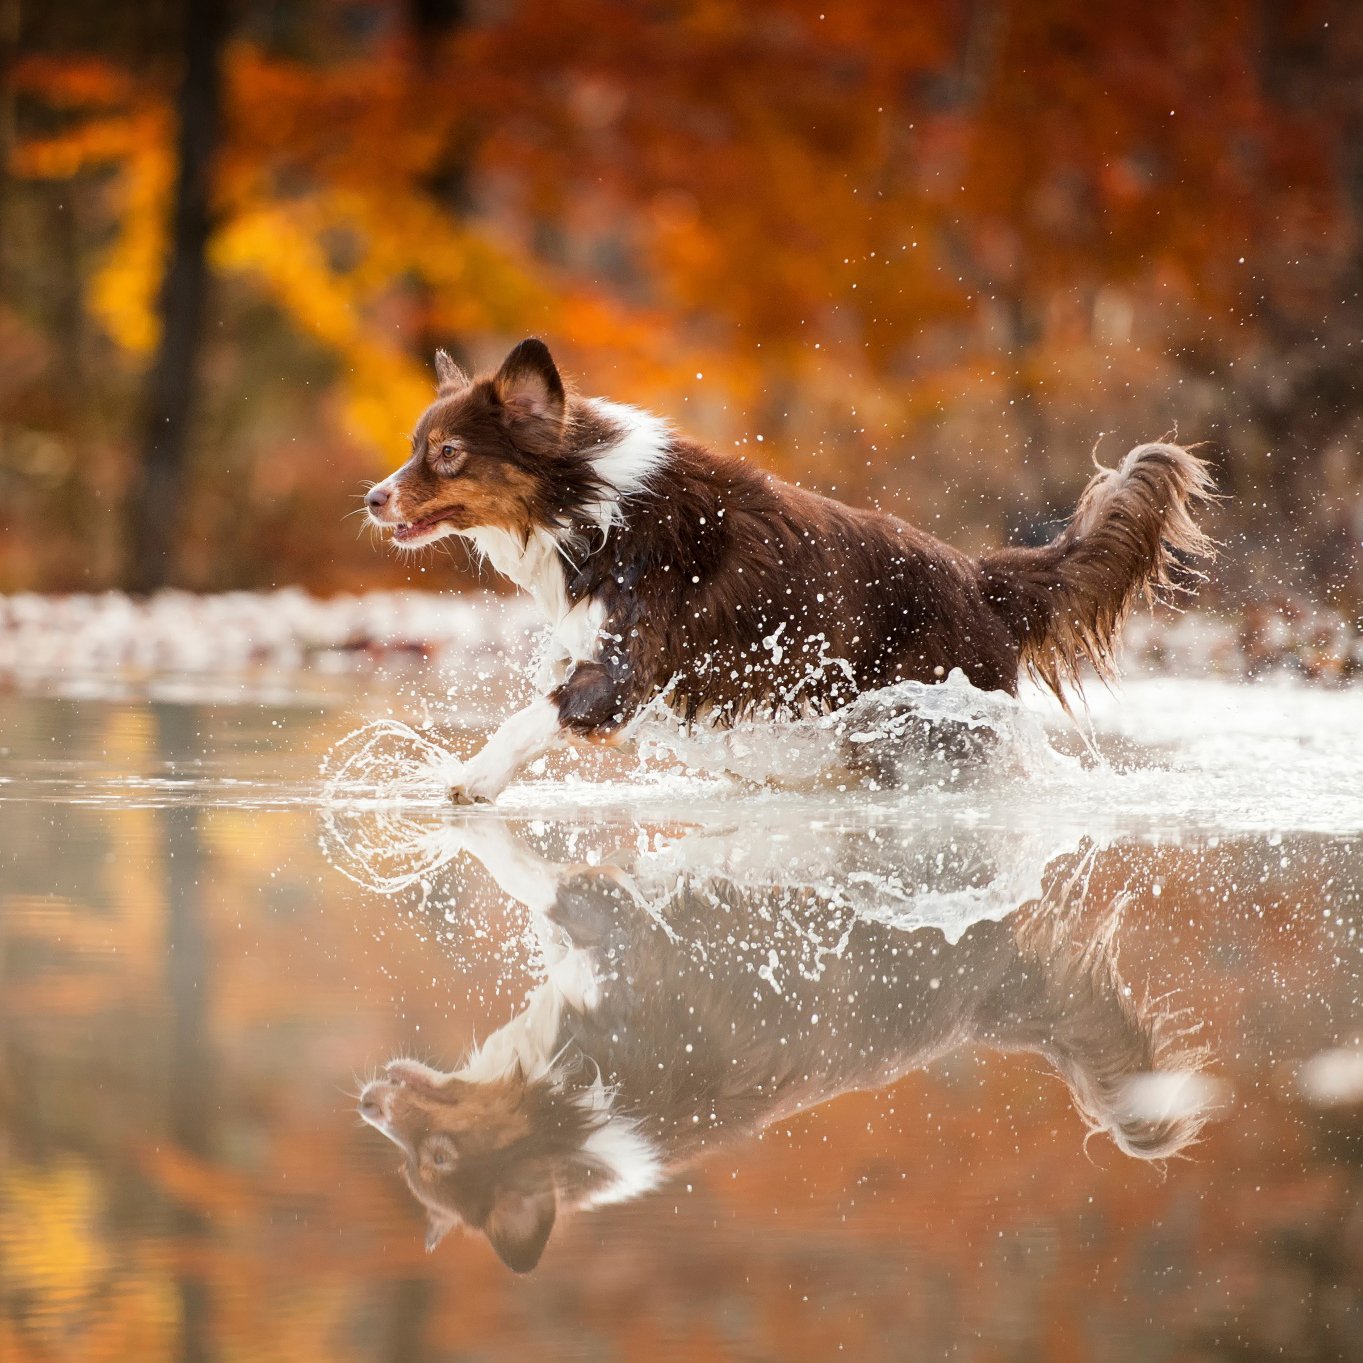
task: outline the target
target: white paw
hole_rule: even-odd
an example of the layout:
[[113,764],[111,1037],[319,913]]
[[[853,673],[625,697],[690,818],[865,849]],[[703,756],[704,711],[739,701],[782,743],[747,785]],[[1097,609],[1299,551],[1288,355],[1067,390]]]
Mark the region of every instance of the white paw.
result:
[[492,803],[504,787],[505,783],[478,771],[470,764],[454,775],[447,788],[447,796],[452,803],[459,806]]

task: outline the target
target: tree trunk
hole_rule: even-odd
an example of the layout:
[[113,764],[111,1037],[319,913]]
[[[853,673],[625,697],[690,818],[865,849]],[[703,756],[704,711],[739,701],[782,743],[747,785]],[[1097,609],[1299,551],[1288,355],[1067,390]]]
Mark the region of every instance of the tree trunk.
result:
[[0,302],[8,298],[10,281],[10,262],[6,248],[8,241],[7,231],[12,187],[9,165],[14,143],[15,103],[12,75],[18,56],[21,31],[21,0],[0,0]]
[[[215,1067],[211,1028],[212,946],[201,884],[205,871],[199,811],[182,790],[159,813],[163,850],[167,915],[166,988],[170,1009],[168,1072],[168,1134],[176,1146],[207,1168],[213,1153]],[[214,1355],[212,1336],[214,1302],[210,1279],[203,1265],[210,1239],[210,1223],[201,1209],[182,1204],[173,1208],[173,1222],[182,1250],[176,1281],[180,1303],[179,1363],[207,1363]],[[181,784],[198,751],[196,710],[182,705],[158,705],[154,707],[160,754],[172,781]]]
[[178,173],[169,257],[160,297],[161,337],[148,379],[141,464],[129,487],[127,507],[130,553],[126,579],[133,590],[150,593],[170,581],[186,482],[185,472],[207,283],[206,247],[211,223],[212,160],[219,133],[221,94],[221,54],[227,29],[225,0],[184,0],[184,68],[179,98]]

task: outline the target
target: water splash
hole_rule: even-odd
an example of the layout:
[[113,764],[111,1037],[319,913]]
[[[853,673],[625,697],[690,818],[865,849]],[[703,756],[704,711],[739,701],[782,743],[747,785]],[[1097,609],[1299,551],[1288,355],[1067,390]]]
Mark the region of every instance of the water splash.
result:
[[325,799],[332,804],[382,803],[392,804],[441,802],[460,759],[403,721],[384,719],[367,724],[346,735],[330,749],[322,764]]
[[[623,740],[637,752],[636,777],[646,777],[681,764],[690,774],[735,778],[747,784],[781,789],[859,786],[872,791],[905,787],[965,785],[986,775],[1012,780],[1073,765],[1051,748],[1037,720],[1013,698],[1001,692],[980,692],[958,668],[941,684],[901,683],[866,694],[831,714],[792,719],[746,719],[730,727],[683,723],[659,697],[627,727]],[[327,802],[440,803],[460,758],[413,727],[398,720],[383,719],[358,728],[336,744],[323,764]]]
[[642,761],[671,758],[696,771],[728,774],[750,783],[784,788],[833,784],[879,789],[964,786],[982,778],[1017,779],[1074,765],[1052,749],[1037,719],[1011,695],[978,690],[958,668],[941,683],[904,682],[868,692],[831,714],[793,719],[745,719],[728,728],[684,724],[659,700],[648,706],[630,726],[627,734],[638,746]]
[[421,824],[408,810],[444,804],[450,772],[459,759],[404,722],[385,718],[354,730],[334,745],[323,761],[324,790],[321,849],[333,867],[355,883],[388,896],[418,887],[423,903],[438,872],[463,849],[440,825]]
[[1075,830],[941,827],[933,824],[850,828],[842,824],[812,824],[794,810],[788,819],[766,823],[761,839],[745,838],[740,827],[692,831],[634,859],[631,867],[645,894],[656,895],[680,879],[719,878],[748,892],[784,889],[904,931],[932,927],[954,943],[972,923],[1000,919],[1042,894],[1047,868],[1075,852],[1086,839]]

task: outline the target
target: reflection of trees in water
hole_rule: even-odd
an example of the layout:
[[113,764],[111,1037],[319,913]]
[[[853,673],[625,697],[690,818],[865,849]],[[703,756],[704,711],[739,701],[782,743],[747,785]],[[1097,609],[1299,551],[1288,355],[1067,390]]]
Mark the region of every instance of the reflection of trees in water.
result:
[[[1120,843],[1095,852],[1089,882],[1093,905],[1133,894],[1120,934],[1123,976],[1193,1006],[1237,1088],[1234,1113],[1162,1179],[1093,1141],[1084,1160],[1064,1088],[1034,1078],[1034,1067],[973,1047],[882,1094],[847,1094],[698,1167],[657,1197],[568,1225],[528,1285],[506,1275],[484,1245],[454,1237],[428,1258],[390,1146],[358,1137],[350,1115],[351,1072],[406,1044],[446,1063],[512,1011],[503,976],[459,938],[436,947],[408,928],[394,901],[357,895],[316,856],[307,817],[200,814],[198,925],[212,951],[213,1001],[202,1022],[215,1065],[206,1160],[171,1163],[165,844],[160,811],[8,806],[0,832],[6,843],[0,897],[6,963],[0,1003],[10,1074],[34,1101],[0,1104],[4,1176],[42,1170],[40,1207],[58,1219],[57,1166],[80,1165],[94,1201],[89,1230],[108,1265],[71,1330],[90,1360],[136,1357],[110,1323],[163,1308],[175,1289],[166,1239],[173,1202],[198,1209],[216,1352],[246,1356],[264,1340],[288,1340],[297,1357],[533,1357],[546,1341],[602,1340],[640,1358],[692,1339],[696,1358],[835,1356],[890,1357],[988,1347],[1010,1356],[1049,1357],[1051,1341],[1085,1331],[1075,1357],[1196,1351],[1203,1357],[1347,1358],[1361,1280],[1355,1251],[1363,1189],[1346,1155],[1278,1081],[1278,1065],[1351,1035],[1361,975],[1348,935],[1363,878],[1359,854],[1327,839],[1225,839],[1218,848]],[[496,923],[510,942],[518,922],[462,853],[427,908],[448,933]],[[553,824],[528,837],[556,860],[586,859],[603,830]],[[0,1332],[20,1363],[41,1356],[19,1322],[11,1272],[0,1264]],[[153,763],[159,736],[150,724],[138,739]],[[1347,1134],[1361,1127],[1343,1108],[1329,1120]],[[162,1164],[141,1155],[144,1136],[161,1146]],[[170,1339],[140,1356],[171,1357]]]
[[[11,1082],[0,1096],[0,1356],[48,1358],[64,1341],[93,1359],[118,1356],[131,1338],[157,1354],[173,1328],[159,1304],[167,1290],[164,1266],[123,1245],[124,1235],[161,1231],[164,1206],[132,1170],[132,1130],[141,1126],[164,1140],[163,1095],[168,1042],[163,1012],[166,953],[163,887],[148,865],[148,852],[160,846],[154,811],[129,807],[97,820],[77,804],[9,801],[0,818],[0,1066]],[[144,711],[108,717],[62,701],[11,702],[5,741],[18,758],[63,764],[109,743],[155,767],[156,726]]]
[[[214,1149],[220,1110],[217,1077],[221,1070],[211,1035],[214,978],[212,946],[204,903],[204,883],[209,875],[201,835],[201,810],[193,802],[172,800],[157,811],[162,840],[166,903],[166,989],[170,1005],[169,1060],[167,1080],[169,1134],[176,1145],[210,1177],[220,1152]],[[219,1307],[211,1278],[198,1268],[210,1246],[214,1226],[198,1200],[174,1205],[173,1224],[179,1241],[177,1283],[180,1306],[180,1359],[185,1363],[205,1363],[221,1353],[213,1318]],[[394,1282],[386,1327],[385,1363],[413,1363],[422,1356],[422,1335],[431,1300],[430,1282],[420,1277],[403,1277]],[[201,755],[197,712],[188,706],[154,706],[160,755],[174,775]]]
[[[186,1154],[202,1162],[210,1159],[215,1067],[208,1027],[211,984],[211,953],[202,906],[204,868],[199,835],[200,810],[192,803],[172,801],[157,811],[163,845],[166,906],[166,987],[170,1005],[168,1096],[170,1137]],[[210,1358],[212,1298],[206,1277],[192,1268],[181,1267],[177,1278],[181,1324],[180,1358],[186,1363],[199,1363]],[[160,755],[173,774],[200,754],[194,709],[171,705],[154,706]],[[174,1223],[183,1246],[181,1253],[189,1265],[199,1257],[192,1247],[204,1241],[209,1228],[199,1209],[184,1205],[175,1208]]]
[[[96,811],[78,804],[8,803],[0,823],[0,1075],[10,1079],[0,1090],[0,1356],[10,1363],[49,1363],[58,1347],[87,1361],[253,1356],[287,1324],[302,1357],[325,1357],[337,1336],[382,1340],[379,1357],[417,1360],[432,1296],[422,1253],[390,1253],[380,1240],[338,1247],[337,1228],[349,1214],[378,1225],[392,1212],[380,1178],[347,1187],[340,1178],[353,1138],[345,1123],[347,1069],[325,1079],[321,1112],[296,1044],[299,1021],[324,1034],[335,999],[333,980],[295,992],[275,976],[252,989],[252,955],[265,938],[271,968],[305,955],[315,897],[300,866],[289,861],[299,829],[274,818],[262,866],[252,820],[194,807],[172,779],[163,802]],[[200,713],[171,705],[90,715],[62,702],[28,702],[20,737],[36,732],[31,755],[44,760],[115,748],[136,770],[198,772]],[[346,1301],[328,1315],[308,1299],[307,1282],[355,1273]],[[240,1065],[242,1040],[262,1072]],[[240,934],[243,914],[253,932],[248,946]],[[363,977],[364,950],[351,973]]]

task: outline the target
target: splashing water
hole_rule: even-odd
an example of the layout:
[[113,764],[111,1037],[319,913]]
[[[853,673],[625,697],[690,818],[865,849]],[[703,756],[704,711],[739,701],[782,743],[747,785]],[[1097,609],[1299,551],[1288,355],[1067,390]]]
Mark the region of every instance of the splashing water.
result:
[[[934,924],[950,935],[976,916],[991,916],[1030,893],[1047,858],[1086,839],[1102,846],[1116,837],[1294,830],[1349,833],[1363,828],[1363,711],[1356,694],[1295,686],[1166,679],[1132,683],[1119,694],[1097,690],[1090,710],[1111,760],[1063,755],[1047,741],[1070,722],[1042,697],[980,692],[958,671],[937,686],[906,683],[863,695],[839,712],[796,720],[744,721],[730,728],[684,724],[657,702],[629,727],[635,757],[589,780],[569,763],[533,767],[497,801],[508,817],[555,822],[576,815],[637,827],[628,836],[650,842],[665,828],[674,871],[703,872],[705,863],[743,882],[768,877],[813,888],[836,881],[863,913],[896,923]],[[387,719],[350,734],[334,749],[326,769],[327,835],[339,867],[366,885],[389,891],[427,885],[461,849],[426,826],[445,810],[444,787],[457,758],[428,734]],[[972,853],[973,830],[992,829],[989,845]]]
[[[641,893],[652,901],[681,877],[719,876],[747,887],[780,886],[823,903],[830,911],[871,917],[898,927],[938,926],[952,941],[974,920],[1002,916],[1039,891],[1042,869],[1060,852],[1073,849],[1075,838],[1027,830],[981,839],[966,832],[915,824],[851,835],[843,820],[811,825],[809,801],[836,782],[838,790],[903,793],[961,789],[984,780],[1015,779],[1078,766],[1051,749],[1037,721],[1012,697],[978,691],[956,670],[939,686],[903,683],[864,695],[838,712],[801,719],[743,722],[731,728],[682,724],[659,702],[649,707],[628,729],[638,762],[627,783],[574,784],[573,797],[607,788],[639,794],[648,787],[665,807],[677,796],[727,788],[717,812],[741,808],[744,823],[763,805],[763,837],[743,838],[735,828],[691,830],[657,845],[640,846],[630,865]],[[459,759],[400,720],[382,720],[347,735],[328,756],[323,842],[333,865],[358,882],[387,895],[418,888],[424,903],[448,866],[476,840],[476,828],[453,814],[432,823],[430,805],[443,806],[445,784]]]
[[410,805],[426,806],[443,799],[450,774],[459,759],[404,722],[384,718],[349,733],[330,750],[323,762],[326,804],[322,815],[322,850],[336,869],[357,883],[387,895],[418,886],[424,899],[437,872],[463,849],[459,844],[451,845],[439,827],[426,827],[403,812]]
[[782,787],[822,785],[834,780],[868,789],[964,785],[986,775],[999,778],[1027,777],[1070,764],[1052,749],[1036,718],[1007,693],[977,690],[960,669],[954,669],[942,684],[903,682],[866,693],[831,714],[792,720],[747,719],[727,728],[683,724],[660,700],[647,707],[628,729],[644,761],[666,755],[697,771],[727,774],[753,784]]
[[[621,737],[637,753],[636,777],[646,777],[679,762],[689,774],[734,778],[751,786],[820,788],[835,779],[873,791],[889,788],[963,785],[985,774],[1013,779],[1066,768],[1073,762],[1052,750],[1037,719],[1008,694],[977,690],[958,668],[940,685],[904,682],[865,694],[831,714],[792,719],[745,719],[729,727],[680,721],[660,696],[631,721]],[[423,804],[442,800],[461,759],[403,721],[383,718],[350,733],[332,748],[323,765],[327,803]]]
[[442,799],[460,759],[401,720],[385,719],[369,723],[345,736],[328,752],[322,767],[328,803],[380,803],[393,805]]

